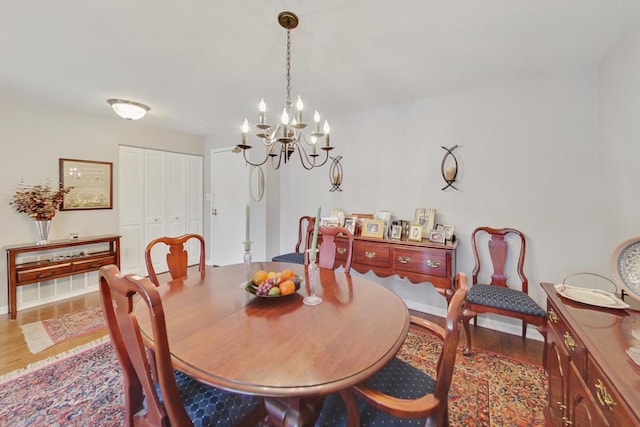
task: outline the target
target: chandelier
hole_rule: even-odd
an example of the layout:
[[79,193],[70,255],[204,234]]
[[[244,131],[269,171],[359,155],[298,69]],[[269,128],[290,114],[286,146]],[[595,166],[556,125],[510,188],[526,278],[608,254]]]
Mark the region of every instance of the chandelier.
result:
[[[302,167],[308,170],[322,166],[326,163],[329,157],[329,152],[334,148],[330,144],[330,128],[326,119],[321,130],[320,125],[320,114],[315,110],[314,117],[314,125],[308,139],[303,132],[308,126],[304,121],[303,113],[304,105],[300,97],[297,98],[295,115],[292,109],[293,105],[291,98],[291,30],[296,28],[299,22],[298,18],[294,13],[285,11],[278,14],[278,22],[287,32],[286,61],[286,96],[280,122],[274,127],[266,122],[266,105],[263,98],[259,104],[259,122],[255,125],[259,132],[255,135],[261,139],[266,151],[265,159],[260,162],[254,163],[247,159],[247,151],[253,147],[247,141],[249,126],[246,117],[242,126],[242,143],[236,146],[242,150],[245,161],[252,166],[261,166],[271,159],[271,166],[278,170],[282,163],[288,163],[297,151]],[[324,151],[324,155],[318,154],[319,150]]]

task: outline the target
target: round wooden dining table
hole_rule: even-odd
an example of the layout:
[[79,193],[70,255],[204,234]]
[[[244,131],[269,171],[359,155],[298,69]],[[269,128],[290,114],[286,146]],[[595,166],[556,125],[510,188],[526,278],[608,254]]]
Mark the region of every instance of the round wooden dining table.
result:
[[[394,356],[404,341],[409,328],[409,312],[402,299],[384,286],[363,278],[320,267],[316,293],[324,300],[318,306],[303,305],[303,299],[309,292],[308,279],[295,294],[273,298],[258,297],[244,289],[250,276],[259,270],[278,272],[288,268],[306,280],[305,265],[270,262],[252,263],[250,271],[242,264],[206,268],[203,279],[197,270],[185,278],[172,281],[168,273],[159,286],[165,317],[170,350],[174,367],[202,382],[234,392],[264,396],[267,409],[275,425],[312,425],[324,395],[350,387],[372,376]],[[146,344],[153,348],[153,340],[146,307],[139,302],[134,309]]]

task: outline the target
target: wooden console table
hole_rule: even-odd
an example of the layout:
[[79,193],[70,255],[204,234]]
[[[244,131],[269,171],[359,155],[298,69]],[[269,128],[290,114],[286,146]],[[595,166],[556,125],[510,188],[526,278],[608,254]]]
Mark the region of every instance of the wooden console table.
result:
[[631,310],[605,309],[572,301],[559,296],[552,284],[543,283],[542,287],[547,294],[548,325],[546,350],[549,384],[548,405],[544,411],[546,424],[552,426],[578,425],[583,426],[640,426],[640,368],[625,352],[628,347],[639,344],[632,337],[632,330],[640,330],[640,312]]
[[[373,238],[354,236],[354,241],[352,259],[352,269],[364,274],[369,271],[373,271],[378,276],[385,277],[396,275],[402,278],[406,278],[413,283],[419,283],[428,282],[432,283],[436,290],[448,299],[453,295],[456,270],[455,265],[457,242],[442,244],[424,241],[418,242]],[[346,239],[336,238],[337,250],[335,267],[342,265],[346,262]]]
[[[32,244],[16,245],[5,247],[7,254],[7,278],[10,319],[15,319],[17,311],[17,287],[25,285],[83,273],[97,270],[104,265],[114,264],[120,267],[120,235],[104,235],[82,238],[75,240],[60,240],[41,245]],[[86,251],[74,256],[53,257],[49,259],[30,262],[17,263],[17,258],[21,255],[28,253],[40,252],[64,248],[71,249],[82,245]],[[96,251],[91,246],[108,242],[109,248],[105,250],[101,248]]]

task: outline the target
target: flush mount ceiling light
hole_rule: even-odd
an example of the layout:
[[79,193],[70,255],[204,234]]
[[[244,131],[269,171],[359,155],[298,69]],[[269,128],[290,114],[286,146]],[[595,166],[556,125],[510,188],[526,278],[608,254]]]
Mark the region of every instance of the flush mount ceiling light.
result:
[[[296,112],[292,111],[291,88],[291,30],[296,28],[298,24],[298,18],[293,12],[281,12],[278,16],[278,22],[287,31],[286,60],[286,96],[280,121],[275,127],[266,122],[266,105],[263,99],[259,105],[259,123],[255,125],[258,130],[257,136],[262,142],[267,151],[264,160],[257,163],[253,163],[247,159],[246,151],[252,148],[247,141],[249,126],[247,119],[245,119],[242,128],[242,143],[236,146],[243,150],[244,159],[249,165],[260,166],[271,159],[271,165],[274,169],[278,169],[284,161],[286,164],[297,150],[302,166],[308,170],[324,165],[329,157],[329,151],[335,148],[330,145],[330,129],[326,120],[320,129],[320,116],[316,110],[313,117],[315,125],[311,131],[308,140],[303,132],[307,126],[303,120],[303,104],[299,96],[296,105]],[[317,159],[323,156],[317,152],[320,150],[324,151],[324,158]]]
[[128,120],[137,120],[143,118],[150,109],[150,107],[140,103],[131,101],[116,99],[108,99],[107,101],[112,107],[115,113],[119,116]]

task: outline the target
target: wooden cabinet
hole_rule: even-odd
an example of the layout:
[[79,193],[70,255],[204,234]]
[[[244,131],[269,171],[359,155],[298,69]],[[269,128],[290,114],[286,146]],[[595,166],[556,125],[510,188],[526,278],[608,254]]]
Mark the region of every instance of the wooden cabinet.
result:
[[628,347],[635,345],[630,331],[640,328],[640,313],[632,310],[616,310],[599,308],[564,299],[557,294],[552,284],[543,283],[542,287],[547,294],[548,324],[546,348],[549,385],[548,405],[545,409],[545,418],[548,425],[557,426],[617,426],[640,425],[640,369],[625,352]]
[[[457,242],[446,244],[440,244],[429,242],[412,242],[370,238],[355,235],[354,240],[352,260],[352,269],[364,274],[369,271],[373,271],[378,276],[385,277],[396,275],[402,278],[406,278],[413,283],[430,282],[443,295],[448,298],[453,292],[456,269],[455,264],[455,257]],[[346,258],[346,240],[338,238],[336,239],[337,245],[336,266],[344,265]]]
[[[29,244],[25,245],[15,245],[6,247],[7,257],[7,269],[8,299],[11,319],[15,319],[17,311],[17,287],[24,285],[55,279],[97,270],[104,265],[113,264],[120,266],[120,236],[114,235],[106,235],[83,238],[75,240],[65,240],[53,241],[44,245]],[[67,249],[72,253],[74,247],[82,247],[81,251],[74,255],[62,256],[54,255],[50,258],[27,262],[19,262],[19,257],[30,254],[43,253],[58,249]]]

